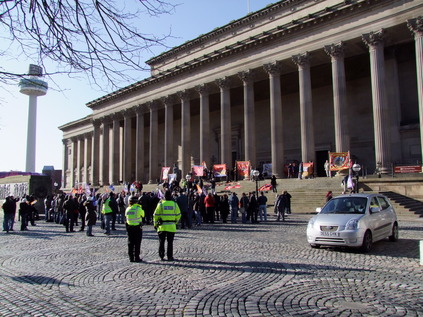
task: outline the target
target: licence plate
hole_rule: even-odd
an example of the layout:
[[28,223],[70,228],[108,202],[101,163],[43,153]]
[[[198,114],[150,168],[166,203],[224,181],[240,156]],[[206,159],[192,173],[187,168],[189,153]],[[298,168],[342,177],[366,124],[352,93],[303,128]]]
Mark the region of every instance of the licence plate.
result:
[[339,232],[323,231],[321,231],[321,235],[324,236],[334,236],[338,237],[339,236]]

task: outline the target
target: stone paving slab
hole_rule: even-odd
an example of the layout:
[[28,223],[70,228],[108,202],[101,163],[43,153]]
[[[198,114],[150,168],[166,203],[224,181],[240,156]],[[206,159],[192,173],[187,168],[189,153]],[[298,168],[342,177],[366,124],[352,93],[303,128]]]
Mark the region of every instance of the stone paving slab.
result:
[[219,223],[178,231],[175,241],[175,262],[159,261],[157,236],[152,226],[145,226],[142,247],[143,263],[129,263],[127,256],[127,239],[123,225],[118,225],[112,236],[105,236],[99,226],[94,227],[95,237],[87,237],[83,232],[65,233],[64,226],[38,221],[36,227],[29,227],[29,231],[0,234],[0,316],[423,316],[423,267],[419,265],[419,240],[423,238],[423,223],[410,220],[400,221],[400,240],[394,243],[387,241],[377,242],[370,253],[362,254],[353,250],[311,249],[306,242],[306,224],[311,215],[292,214],[285,223],[271,221],[255,225]]

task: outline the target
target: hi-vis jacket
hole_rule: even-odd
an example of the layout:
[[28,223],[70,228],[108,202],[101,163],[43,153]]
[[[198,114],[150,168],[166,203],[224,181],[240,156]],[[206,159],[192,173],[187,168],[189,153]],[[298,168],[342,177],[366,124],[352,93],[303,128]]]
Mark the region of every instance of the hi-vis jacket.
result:
[[133,205],[128,207],[125,212],[126,221],[128,225],[133,226],[138,226],[142,223],[142,219],[145,217],[145,213],[140,204],[134,204]]
[[172,201],[161,200],[155,210],[153,217],[154,222],[154,226],[158,232],[164,231],[171,232],[176,232],[176,225],[181,217],[180,209],[177,203]]
[[109,204],[110,204],[110,198],[107,198],[105,202],[103,203],[102,208],[102,214],[108,214],[113,212],[113,211]]

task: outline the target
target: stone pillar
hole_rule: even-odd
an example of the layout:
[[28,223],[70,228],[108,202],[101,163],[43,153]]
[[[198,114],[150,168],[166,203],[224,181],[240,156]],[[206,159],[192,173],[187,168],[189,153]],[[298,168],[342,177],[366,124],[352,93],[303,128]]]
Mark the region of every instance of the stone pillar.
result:
[[418,17],[407,21],[409,29],[414,33],[416,53],[416,60],[417,82],[418,99],[419,109],[419,116],[420,130],[422,162],[423,162],[423,101],[423,15]]
[[229,171],[233,169],[232,162],[232,153],[231,140],[232,142],[231,133],[231,115],[230,92],[230,82],[228,77],[217,79],[216,82],[220,89],[221,115],[220,114],[221,128],[221,160],[220,164],[226,164],[227,168],[227,175],[229,175]]
[[210,120],[209,99],[210,87],[204,84],[196,87],[196,89],[200,96],[200,164],[205,161],[209,168],[210,161]]
[[89,168],[91,165],[91,159],[92,155],[91,151],[92,145],[91,147],[92,133],[88,133],[84,135],[84,149],[83,154],[84,152],[83,161],[83,177],[82,181],[86,183],[87,184],[91,182],[89,175]]
[[99,181],[100,177],[99,173],[100,169],[99,170],[100,162],[100,126],[101,122],[98,120],[93,120],[93,125],[94,131],[93,129],[92,150],[92,160],[91,158],[92,173],[91,178],[92,176],[91,182],[93,186],[95,186],[99,185]]
[[150,134],[149,139],[150,143],[149,156],[149,184],[156,183],[156,179],[159,178],[158,165],[158,108],[156,104],[152,102],[148,104],[150,112]]
[[171,97],[166,97],[161,99],[165,107],[165,130],[164,153],[164,167],[172,167],[174,163],[174,140],[173,136],[174,132],[174,122],[173,103],[174,99]]
[[101,174],[101,185],[105,186],[105,185],[109,184],[110,180],[110,169],[109,171],[110,163],[109,165],[110,159],[110,149],[109,145],[110,139],[110,125],[109,118],[104,117],[106,118],[103,118],[102,126],[102,130],[103,136],[102,145],[100,155],[101,156],[100,160],[101,164],[100,168]]
[[369,48],[370,56],[371,80],[372,93],[373,111],[375,151],[376,166],[380,163],[381,169],[381,173],[389,173],[391,161],[389,150],[389,140],[387,122],[387,104],[385,90],[385,69],[384,50],[383,39],[384,31],[383,29],[377,32],[372,32],[362,35],[362,39]]
[[181,143],[182,147],[181,149],[182,153],[181,162],[182,162],[181,167],[181,174],[184,178],[187,173],[191,172],[191,128],[190,105],[190,96],[188,91],[184,90],[185,91],[178,92],[178,96],[181,100]]
[[112,149],[111,154],[112,152],[111,164],[110,168],[112,177],[111,179],[111,183],[118,184],[119,184],[120,176],[120,140],[120,126],[121,114],[117,113],[113,115],[112,134]]
[[74,187],[76,184],[75,185],[76,179],[75,179],[76,153],[76,148],[77,138],[73,137],[70,140],[70,154],[69,159],[70,179],[70,187]]
[[293,62],[298,66],[299,76],[300,105],[301,127],[301,142],[302,162],[307,162],[311,161],[315,162],[314,128],[311,85],[310,66],[310,56],[309,51],[305,53],[292,56]]
[[68,144],[68,140],[66,139],[62,139],[63,147],[63,159],[62,166],[63,164],[62,175],[62,182],[61,187],[64,188],[69,188],[70,184],[68,184],[67,179],[67,175],[66,171],[69,170],[69,152],[67,144]]
[[83,152],[84,144],[84,140],[83,135],[81,135],[77,137],[76,159],[76,182],[80,183],[83,181],[82,177],[82,173],[81,173],[83,165],[83,157],[84,153]]
[[140,105],[136,111],[136,138],[135,171],[136,169],[135,176],[135,180],[145,182],[145,178],[144,176],[145,172],[144,167],[145,162],[144,157],[145,148],[144,143],[144,110]]
[[133,109],[128,109],[124,111],[124,123],[123,152],[123,158],[122,162],[123,168],[123,173],[122,178],[123,182],[127,182],[132,183],[133,181],[132,164],[133,160],[132,141],[132,123]]
[[280,80],[281,66],[279,62],[264,64],[264,70],[269,74],[270,92],[270,118],[271,140],[271,151],[272,169],[272,173],[277,178],[282,178],[283,174],[284,153],[283,134],[282,102],[281,99],[281,84]]
[[245,161],[250,161],[252,167],[257,169],[256,160],[256,136],[255,117],[254,82],[254,73],[251,69],[247,71],[241,72],[238,74],[243,83],[244,110],[244,133],[245,137],[244,141],[245,151]]
[[349,140],[348,125],[346,118],[347,116],[346,81],[345,73],[344,54],[344,41],[336,44],[332,44],[324,47],[325,52],[331,57],[332,69],[333,93],[334,116],[335,138],[335,148],[336,152],[345,152],[350,150]]

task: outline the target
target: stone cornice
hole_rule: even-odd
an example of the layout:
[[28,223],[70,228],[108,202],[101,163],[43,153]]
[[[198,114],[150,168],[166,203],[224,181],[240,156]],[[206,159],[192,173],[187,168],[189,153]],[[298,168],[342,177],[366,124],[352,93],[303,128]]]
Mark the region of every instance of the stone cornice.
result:
[[[335,18],[342,18],[349,14],[357,12],[359,10],[366,11],[375,6],[392,2],[395,0],[344,0],[335,5],[313,13],[305,15],[301,18],[297,19],[255,35],[241,41],[239,41],[192,60],[135,83],[102,97],[88,103],[87,106],[93,108],[105,102],[118,98],[123,95],[133,92],[148,86],[152,85],[195,69],[202,66],[247,50],[256,48],[259,45],[276,41],[281,41],[283,38],[295,36],[296,32],[302,32],[319,24],[332,23]],[[297,3],[301,1],[290,0],[279,3],[257,12],[264,16],[266,10],[276,11],[288,4]],[[224,27],[231,27],[231,23]],[[233,23],[239,23],[239,20]]]

